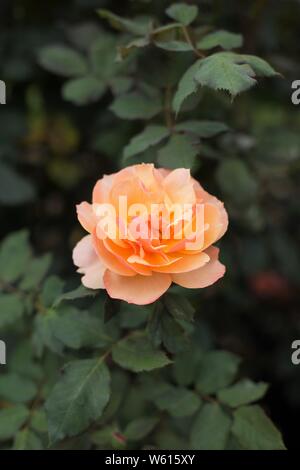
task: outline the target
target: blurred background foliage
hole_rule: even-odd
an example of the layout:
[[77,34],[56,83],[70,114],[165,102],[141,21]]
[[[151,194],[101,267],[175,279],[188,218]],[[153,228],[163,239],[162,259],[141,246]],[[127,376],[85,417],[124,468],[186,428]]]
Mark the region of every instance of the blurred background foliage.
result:
[[[227,95],[206,89],[199,92],[193,101],[185,103],[183,113],[193,112],[193,119],[222,121],[231,129],[212,137],[197,139],[196,151],[180,141],[158,146],[143,155],[143,160],[154,161],[163,166],[184,166],[185,161],[174,160],[174,149],[181,145],[195,176],[207,190],[223,199],[230,215],[230,228],[221,244],[222,258],[227,267],[227,275],[221,283],[202,292],[186,292],[197,309],[196,313],[207,326],[217,347],[243,356],[245,372],[253,379],[271,382],[271,388],[264,400],[264,407],[281,430],[288,448],[297,447],[297,427],[300,410],[300,376],[298,368],[291,364],[291,344],[300,334],[298,290],[300,282],[299,218],[300,208],[300,111],[291,102],[291,81],[300,78],[299,53],[300,1],[253,0],[241,3],[233,0],[198,0],[200,27],[209,32],[212,26],[244,35],[243,52],[263,57],[284,76],[261,81],[259,86],[236,98],[233,103]],[[107,8],[120,16],[153,15],[165,20],[165,9],[172,2],[160,0],[64,0],[24,0],[2,1],[0,7],[0,78],[7,83],[7,104],[0,107],[0,204],[2,237],[23,228],[29,229],[33,249],[41,258],[40,279],[48,268],[47,252],[53,253],[51,269],[73,286],[74,270],[71,260],[72,247],[82,234],[75,217],[75,203],[89,199],[92,186],[99,177],[142,159],[134,156],[124,159],[123,150],[131,138],[142,131],[145,122],[165,110],[168,97],[162,94],[161,88],[179,78],[191,62],[189,54],[174,59],[176,53],[147,49],[135,59],[137,51],[127,57],[125,63],[114,62],[117,42],[129,43],[127,32],[118,34],[94,12],[98,8]],[[11,333],[4,319],[0,337],[7,338],[15,357],[25,344],[19,344],[17,332]],[[54,71],[49,48],[54,45],[68,46],[69,56],[58,60]],[[54,376],[60,359],[45,357]],[[40,377],[42,372],[29,361],[31,365],[31,375]],[[60,347],[47,337],[49,349]],[[41,280],[28,280],[29,290]],[[37,418],[36,426],[41,430],[43,423]],[[15,319],[19,314],[18,306],[14,305]],[[94,434],[94,442],[104,437]],[[38,350],[44,346],[35,344]]]

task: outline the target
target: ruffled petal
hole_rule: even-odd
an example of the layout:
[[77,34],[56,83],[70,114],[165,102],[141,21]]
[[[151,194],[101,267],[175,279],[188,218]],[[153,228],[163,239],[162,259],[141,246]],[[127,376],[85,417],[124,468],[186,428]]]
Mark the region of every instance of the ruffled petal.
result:
[[133,277],[124,277],[107,270],[104,275],[104,285],[110,297],[116,299],[124,300],[124,301],[138,305],[146,305],[154,302],[167,291],[171,284],[171,276],[168,274],[154,273],[150,276],[137,275]]
[[78,219],[83,228],[84,228],[87,232],[92,233],[97,223],[97,218],[93,210],[93,206],[87,202],[83,202],[76,206]]
[[167,193],[169,197],[172,204],[182,204],[180,205],[189,204],[194,204],[196,200],[195,192],[194,190],[193,181],[190,174],[190,170],[181,168],[173,171],[165,178],[163,182],[163,186]]
[[205,251],[210,256],[210,260],[207,264],[200,268],[192,271],[179,274],[172,274],[172,278],[173,282],[183,287],[188,288],[204,288],[209,286],[215,283],[219,279],[223,277],[225,273],[225,266],[219,262],[218,258],[219,254],[219,249],[215,247],[211,247]]
[[79,273],[83,274],[82,282],[85,287],[93,289],[97,289],[104,288],[103,280],[103,276],[106,268],[99,259],[93,246],[92,239],[91,235],[87,235],[78,242],[73,251],[73,261],[75,265],[79,268],[78,271]]

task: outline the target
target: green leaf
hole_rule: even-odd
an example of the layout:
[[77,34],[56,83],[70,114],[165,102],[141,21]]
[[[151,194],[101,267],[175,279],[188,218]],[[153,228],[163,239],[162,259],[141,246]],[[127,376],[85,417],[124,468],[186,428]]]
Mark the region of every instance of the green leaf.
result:
[[87,72],[87,65],[85,60],[83,56],[74,50],[68,47],[64,46],[49,46],[42,49],[39,54],[39,61],[40,65],[50,72],[67,77],[76,77],[85,75]]
[[221,122],[215,121],[187,121],[176,125],[175,128],[176,131],[182,131],[188,133],[194,134],[202,138],[208,138],[213,137],[221,133],[228,131],[229,127],[225,124]]
[[155,40],[154,42],[155,46],[164,50],[176,52],[184,52],[193,51],[193,47],[188,43],[184,41],[173,39],[175,40],[169,40],[165,41],[161,40]]
[[0,329],[10,325],[14,324],[22,317],[24,310],[24,304],[17,294],[0,294]]
[[198,14],[198,7],[194,5],[188,5],[184,3],[178,3],[171,5],[166,11],[167,15],[171,18],[186,26],[187,26],[193,22],[196,18]]
[[232,432],[242,447],[247,450],[281,450],[285,449],[281,434],[259,406],[255,405],[253,406],[245,406],[238,409],[234,412],[234,420],[232,428]]
[[156,302],[152,311],[148,318],[147,325],[145,330],[153,347],[157,348],[161,345],[163,332],[162,329],[162,318],[164,314],[164,308],[162,302]]
[[114,361],[123,368],[136,372],[148,371],[166,366],[171,363],[165,353],[153,347],[148,339],[143,335],[132,335],[118,342],[112,351],[112,356]]
[[14,443],[13,450],[41,450],[44,448],[40,439],[35,433],[28,429],[24,429],[24,430],[18,432],[15,437]]
[[16,232],[8,236],[2,241],[0,249],[0,279],[8,283],[17,281],[26,270],[31,256],[31,252],[28,240],[29,236],[27,231],[24,230]]
[[167,411],[171,416],[178,417],[189,416],[195,413],[201,405],[202,401],[198,395],[194,392],[185,388],[181,387],[167,386],[165,391],[161,394],[155,397],[154,402],[159,409],[163,411]]
[[29,264],[26,272],[20,284],[20,288],[23,290],[37,289],[41,281],[43,280],[49,269],[52,261],[52,257],[50,254],[46,254],[38,258],[31,260]]
[[43,434],[47,433],[48,429],[47,420],[45,412],[43,409],[38,409],[34,411],[33,411],[30,423],[31,428],[35,431]]
[[29,410],[25,406],[21,405],[17,405],[12,407],[0,410],[0,440],[4,441],[12,438],[17,432],[24,423],[25,423],[29,416]]
[[200,410],[192,427],[190,438],[191,448],[197,450],[224,450],[229,436],[231,421],[230,417],[225,412],[217,403],[212,404],[205,404]]
[[142,119],[147,120],[152,118],[159,113],[162,109],[162,104],[160,96],[157,94],[149,96],[139,92],[132,92],[125,94],[119,95],[114,101],[110,107],[111,110],[119,117],[123,119]]
[[190,322],[193,321],[195,310],[194,306],[183,296],[178,295],[174,294],[166,294],[163,298],[164,303],[166,307],[169,312],[175,319],[180,320],[185,320]]
[[83,347],[98,346],[98,347],[103,346],[109,343],[111,339],[106,333],[104,329],[104,324],[100,318],[94,317],[87,312],[81,311],[73,307],[62,307],[59,314],[55,318],[53,326],[53,330],[54,336],[66,346],[75,349],[79,349]]
[[215,90],[223,90],[228,92],[233,97],[244,91],[246,91],[257,83],[255,79],[255,71],[243,60],[242,60],[240,55],[228,52],[219,52],[221,53],[216,53],[202,60],[199,68],[194,77],[199,84],[203,86],[207,86]]
[[169,140],[166,145],[159,150],[158,155],[158,163],[163,167],[172,169],[181,168],[192,168],[195,164],[195,158],[199,151],[196,146],[194,146],[187,136],[183,135],[175,134]]
[[14,373],[19,374],[35,381],[41,381],[43,374],[43,369],[42,365],[36,361],[34,357],[34,353],[30,339],[26,339],[28,340],[18,341],[18,345],[16,345],[10,355],[9,366],[9,371]]
[[50,307],[54,304],[58,297],[62,296],[63,286],[64,284],[62,280],[57,276],[53,275],[48,278],[45,282],[42,289],[41,296],[41,300],[45,307]]
[[71,80],[65,83],[62,90],[62,94],[65,100],[69,101],[78,106],[92,103],[98,101],[104,94],[106,92],[107,86],[103,81],[95,77],[91,76],[87,76],[85,77],[79,78]]
[[53,307],[55,307],[59,306],[62,302],[67,301],[71,301],[76,300],[87,297],[94,296],[96,295],[96,291],[91,289],[88,289],[81,284],[77,287],[77,288],[71,291],[61,294],[55,301],[53,305]]
[[240,358],[239,358],[233,354],[226,351],[214,351],[204,354],[198,371],[198,375],[196,387],[201,393],[210,394],[215,392],[229,385],[235,377],[240,363]]
[[129,144],[125,147],[124,152],[124,158],[127,159],[146,150],[150,147],[155,145],[159,143],[169,135],[169,130],[165,126],[157,125],[150,125],[145,128],[143,132],[132,138]]
[[241,55],[240,56],[241,60],[245,61],[254,71],[257,76],[262,77],[271,77],[280,75],[279,73],[275,71],[273,67],[272,67],[264,60],[256,56],[243,54]]
[[107,406],[104,411],[103,415],[101,419],[104,422],[109,422],[112,418],[116,416],[117,412],[121,413],[121,405],[123,405],[125,395],[127,395],[129,382],[130,379],[128,375],[125,371],[119,369],[115,369],[111,371],[111,392],[109,402]]
[[188,348],[188,339],[183,328],[180,323],[181,322],[176,321],[173,317],[167,314],[163,314],[161,320],[162,336],[162,340],[165,347],[171,354],[176,354],[181,352]]
[[235,158],[231,158],[222,161],[217,170],[216,177],[217,182],[223,193],[225,198],[230,202],[239,206],[243,206],[251,203],[256,199],[258,192],[258,184],[256,179],[242,160]]
[[89,437],[94,445],[100,450],[107,449],[111,449],[124,450],[126,447],[126,442],[124,437],[120,430],[118,425],[115,423],[109,424],[101,427],[101,429],[91,433]]
[[243,43],[243,36],[239,34],[233,33],[223,30],[219,30],[206,35],[199,41],[197,43],[197,48],[204,50],[211,49],[217,47],[221,47],[226,50],[228,50],[242,47]]
[[148,37],[141,37],[143,38],[138,38],[133,40],[127,44],[125,45],[118,46],[118,58],[119,60],[123,60],[128,57],[128,55],[132,52],[137,49],[143,48],[149,45],[150,41]]
[[251,380],[245,379],[224,390],[220,390],[217,394],[218,399],[223,403],[231,407],[238,407],[258,400],[264,396],[268,388],[267,384],[263,382],[257,383],[252,382]]
[[150,24],[150,18],[143,18],[132,20],[120,17],[121,16],[116,15],[108,10],[104,9],[98,9],[97,12],[101,18],[107,19],[111,26],[116,29],[122,31],[128,32],[140,36],[144,36],[149,32]]
[[12,168],[1,162],[0,167],[0,204],[7,205],[16,205],[25,204],[33,200],[35,196],[35,192],[34,188],[29,180],[19,174]]
[[58,354],[62,354],[63,347],[62,343],[56,338],[56,324],[57,314],[55,310],[50,309],[43,314],[36,316],[34,322],[34,327],[33,344],[36,352],[39,357],[41,355],[45,347]]
[[129,77],[114,77],[110,82],[110,87],[114,96],[115,95],[116,96],[121,94],[126,93],[132,88],[133,84],[133,79]]
[[159,420],[155,417],[142,417],[136,419],[129,423],[125,429],[124,434],[125,438],[131,441],[136,441],[144,439],[155,427]]
[[153,308],[152,306],[138,306],[133,304],[129,304],[124,302],[121,304],[120,317],[120,323],[123,328],[130,329],[135,329],[144,324],[150,316],[152,312]]
[[223,90],[228,92],[233,98],[240,93],[249,89],[257,83],[255,76],[265,76],[270,77],[277,74],[273,68],[265,61],[255,56],[237,54],[230,52],[218,52],[202,60],[199,68],[196,72],[194,78],[200,85],[209,87],[215,90]]
[[31,401],[35,396],[37,392],[36,385],[30,380],[14,373],[3,373],[0,377],[0,397],[6,400],[16,403],[25,403]]
[[193,384],[196,380],[199,367],[203,354],[203,352],[199,346],[195,347],[190,346],[190,348],[185,351],[181,352],[180,354],[176,355],[174,363],[172,367],[174,377],[177,383],[182,386],[189,386]]
[[121,63],[116,60],[117,48],[117,42],[115,36],[107,35],[96,40],[92,43],[89,52],[89,57],[92,69],[95,76],[104,82],[108,85],[110,81],[113,77],[120,76],[120,72],[124,69],[127,64],[127,60]]
[[180,110],[183,103],[188,97],[196,92],[198,87],[195,77],[196,73],[199,69],[202,63],[202,59],[197,60],[185,73],[179,82],[177,90],[173,99],[173,109],[177,115]]
[[52,442],[62,439],[67,436],[74,436],[78,434],[88,427],[92,422],[100,418],[104,409],[108,402],[110,393],[110,377],[109,372],[104,362],[104,357],[97,359],[90,359],[74,361],[66,365],[61,379],[55,386],[47,400],[46,405],[46,410],[48,419],[49,435]]

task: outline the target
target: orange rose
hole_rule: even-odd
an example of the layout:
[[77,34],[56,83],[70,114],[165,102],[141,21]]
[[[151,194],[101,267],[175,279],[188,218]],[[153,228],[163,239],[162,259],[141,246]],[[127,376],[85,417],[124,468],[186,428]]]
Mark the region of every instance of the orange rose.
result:
[[152,303],[168,290],[172,282],[187,288],[204,288],[214,283],[225,274],[225,267],[218,261],[219,249],[211,245],[223,236],[227,229],[228,219],[223,203],[208,193],[191,177],[189,169],[166,170],[154,168],[154,164],[141,164],[129,167],[109,176],[105,176],[96,183],[93,191],[92,204],[83,202],[77,206],[78,217],[81,224],[88,233],[74,248],[73,259],[79,273],[83,274],[82,282],[86,287],[94,289],[105,288],[110,297],[141,305]]

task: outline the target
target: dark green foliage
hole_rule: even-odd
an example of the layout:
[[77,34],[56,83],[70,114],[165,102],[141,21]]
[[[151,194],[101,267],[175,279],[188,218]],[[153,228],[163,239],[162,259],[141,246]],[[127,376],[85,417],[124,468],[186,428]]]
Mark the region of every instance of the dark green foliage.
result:
[[[8,85],[8,104],[0,109],[0,203],[2,211],[3,235],[0,247],[0,338],[8,344],[8,360],[0,375],[0,449],[139,449],[147,447],[162,449],[282,449],[286,447],[277,426],[287,428],[283,409],[299,406],[299,381],[290,365],[290,342],[299,332],[297,287],[300,281],[299,234],[296,223],[299,217],[299,117],[290,106],[287,84],[297,70],[297,58],[288,42],[292,38],[295,46],[299,28],[296,12],[286,7],[286,24],[274,12],[274,0],[260,14],[253,1],[240,13],[232,2],[211,2],[215,8],[203,9],[200,3],[129,1],[118,7],[108,0],[103,8],[93,12],[89,2],[71,1],[69,6],[60,5],[64,20],[61,28],[51,1],[45,1],[45,14],[32,6],[19,15],[11,31],[2,27],[0,51],[1,77]],[[80,286],[71,261],[71,249],[82,234],[76,222],[75,204],[90,197],[89,190],[99,177],[131,164],[149,161],[167,168],[188,167],[203,186],[223,200],[230,216],[230,230],[221,245],[221,256],[228,270],[221,284],[203,291],[188,291],[175,286],[154,305],[143,307],[112,301],[104,291],[93,291]],[[275,70],[288,77],[284,81]]]

